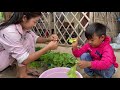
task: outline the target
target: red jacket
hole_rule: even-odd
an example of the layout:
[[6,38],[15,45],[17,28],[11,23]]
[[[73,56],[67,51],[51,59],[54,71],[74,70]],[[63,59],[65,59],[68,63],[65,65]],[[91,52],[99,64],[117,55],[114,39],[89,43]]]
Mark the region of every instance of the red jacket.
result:
[[114,54],[114,51],[110,45],[111,39],[110,37],[106,37],[104,41],[105,42],[102,42],[99,46],[95,48],[90,46],[90,45],[91,44],[87,43],[84,45],[79,49],[72,50],[73,55],[76,57],[80,57],[83,53],[88,52],[89,52],[93,60],[91,62],[91,69],[95,69],[100,70],[108,69],[112,64],[117,68],[118,68],[118,64],[116,62],[116,58]]

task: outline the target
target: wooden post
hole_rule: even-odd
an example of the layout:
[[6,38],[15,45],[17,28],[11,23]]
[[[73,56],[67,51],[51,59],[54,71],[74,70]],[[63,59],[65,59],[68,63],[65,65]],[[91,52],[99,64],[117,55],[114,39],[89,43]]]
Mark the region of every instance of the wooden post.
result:
[[111,35],[109,36],[113,37],[117,36],[119,29],[118,25],[119,27],[120,25],[117,24],[119,24],[117,20],[117,19],[120,15],[120,13],[118,12],[94,12],[94,16],[93,19],[94,17],[94,22],[99,22],[104,24],[108,26],[108,28],[109,28],[111,29],[107,31],[108,35]]

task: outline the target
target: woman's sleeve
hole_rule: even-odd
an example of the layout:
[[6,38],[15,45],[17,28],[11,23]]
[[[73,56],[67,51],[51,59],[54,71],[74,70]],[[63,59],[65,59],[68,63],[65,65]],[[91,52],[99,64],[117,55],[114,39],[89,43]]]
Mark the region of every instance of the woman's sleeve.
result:
[[0,33],[0,38],[1,36],[0,41],[2,45],[9,54],[19,62],[17,63],[22,63],[24,60],[28,58],[29,54],[27,50],[27,48],[25,48],[25,44],[24,46],[21,40],[21,35],[14,30],[6,30],[8,29],[5,30]]
[[32,31],[31,32],[32,36],[34,37],[35,43],[36,43],[39,36],[37,35]]

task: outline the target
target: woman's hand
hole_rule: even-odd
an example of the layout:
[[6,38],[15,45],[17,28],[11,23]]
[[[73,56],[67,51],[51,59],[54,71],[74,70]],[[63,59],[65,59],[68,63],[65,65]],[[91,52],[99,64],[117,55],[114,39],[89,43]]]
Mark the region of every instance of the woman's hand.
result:
[[52,35],[48,38],[50,42],[51,41],[58,41],[58,36],[55,34]]
[[50,51],[51,50],[57,49],[58,45],[58,42],[56,41],[52,41],[46,46],[49,47]]
[[58,41],[58,36],[55,34],[52,35],[48,38],[40,37],[37,39],[37,43],[43,43],[53,41]]

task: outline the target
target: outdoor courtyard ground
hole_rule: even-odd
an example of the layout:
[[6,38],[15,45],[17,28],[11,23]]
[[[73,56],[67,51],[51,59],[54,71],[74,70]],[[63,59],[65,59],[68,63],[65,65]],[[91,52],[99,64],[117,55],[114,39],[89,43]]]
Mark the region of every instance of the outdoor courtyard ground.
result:
[[[0,73],[0,78],[16,78],[16,68],[7,68],[6,70]],[[120,78],[120,50],[116,50],[118,51],[115,51],[115,56],[116,54],[117,61],[119,65],[119,68],[118,68],[116,73],[114,74],[112,78]],[[62,52],[71,53],[71,48],[69,47],[64,48],[62,47],[58,47],[57,51]],[[83,76],[85,78],[90,78],[83,75],[85,75],[85,74],[83,70],[84,69],[79,69],[79,71]],[[46,69],[42,68],[36,71],[38,71],[41,75],[42,73],[42,72],[46,71],[44,70]]]

